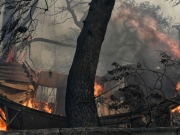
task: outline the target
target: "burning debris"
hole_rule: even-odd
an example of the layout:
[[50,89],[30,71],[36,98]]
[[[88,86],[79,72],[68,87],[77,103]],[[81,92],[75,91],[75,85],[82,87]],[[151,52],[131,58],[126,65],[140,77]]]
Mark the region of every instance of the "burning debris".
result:
[[[31,129],[42,128],[48,128],[53,127],[51,128],[60,127],[66,127],[66,122],[65,117],[59,115],[55,116],[52,115],[56,113],[56,107],[55,103],[49,102],[37,102],[36,99],[36,95],[38,88],[39,87],[36,86],[45,84],[45,86],[47,85],[50,87],[58,87],[57,84],[58,83],[56,80],[64,79],[62,75],[60,79],[60,75],[58,73],[52,72],[52,77],[54,78],[49,78],[47,72],[36,72],[26,65],[25,64],[13,63],[0,63],[0,70],[1,74],[0,79],[0,93],[1,91],[0,98],[0,130],[19,129],[28,129],[33,128]],[[28,117],[37,117],[37,115],[39,115],[36,121],[40,120],[40,123],[34,125],[29,123],[33,122],[33,119],[29,120]],[[51,121],[57,124],[50,125],[46,124],[44,125],[46,118]],[[41,76],[45,77],[46,80],[38,80],[38,78],[43,77]],[[31,108],[34,110],[30,113],[28,111],[26,111]],[[22,120],[19,119],[23,119],[24,123],[23,124],[24,127],[22,127]],[[43,115],[47,115],[45,119]],[[23,106],[29,107],[28,108],[24,108]],[[42,114],[46,112],[49,115],[45,114]],[[36,112],[36,110],[40,111],[42,112]],[[62,124],[62,120],[63,122],[64,126]],[[50,82],[51,83],[46,83],[46,82]],[[10,99],[10,104],[9,102]]]
[[47,102],[45,103],[39,102],[35,102],[34,99],[30,99],[30,100],[23,103],[22,105],[26,106],[33,109],[46,112],[49,113],[53,113],[54,115],[55,111],[55,105],[49,105],[51,104]]
[[103,90],[103,87],[99,84],[96,82],[94,82],[94,95],[95,97],[101,94]]
[[7,130],[6,119],[6,117],[4,112],[0,107],[0,130],[5,130],[3,131]]
[[[177,96],[178,97],[180,93],[180,82],[179,80],[176,86],[176,88],[177,92],[175,96]],[[180,105],[176,107],[171,110],[172,113],[178,112],[180,115]]]
[[179,114],[180,112],[180,106],[177,107],[171,110],[172,114],[173,113],[177,111]]
[[[12,100],[5,99],[1,97],[0,100],[0,107],[1,105],[0,114],[1,114],[0,121],[0,128],[3,130],[16,130],[31,129],[35,129],[54,128],[58,128],[67,127],[67,125],[66,118],[62,116],[58,115],[51,114],[40,111],[26,107],[11,101]],[[45,108],[46,110],[46,107]]]
[[48,101],[48,99],[50,95],[54,89],[52,89],[50,94],[45,96],[47,97],[47,101],[43,101],[43,102],[36,101],[36,96],[38,89],[38,85],[52,87],[60,87],[57,85],[62,85],[57,81],[65,80],[63,75],[57,74],[59,73],[52,72],[52,78],[49,78],[49,71],[41,72],[36,72],[26,65],[25,64],[13,63],[0,63],[0,70],[1,74],[0,79],[0,88],[1,96],[4,98],[10,99],[10,100],[33,109],[43,111],[48,113],[55,114],[56,113],[56,109],[55,100],[54,102]]

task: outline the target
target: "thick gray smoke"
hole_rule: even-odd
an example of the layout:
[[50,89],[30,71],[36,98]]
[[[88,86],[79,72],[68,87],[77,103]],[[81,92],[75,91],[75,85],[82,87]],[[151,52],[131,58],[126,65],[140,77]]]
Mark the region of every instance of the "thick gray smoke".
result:
[[[105,39],[102,46],[101,53],[97,70],[96,75],[98,76],[102,76],[107,73],[107,70],[112,69],[111,65],[113,62],[117,62],[122,65],[131,64],[135,64],[139,62],[145,61],[149,68],[153,69],[157,69],[159,66],[158,60],[160,60],[159,53],[155,50],[165,51],[173,56],[173,52],[170,50],[168,45],[165,45],[167,40],[171,39],[168,35],[172,34],[173,31],[177,37],[177,33],[175,29],[172,31],[171,24],[172,19],[165,17],[161,14],[162,12],[159,6],[154,6],[147,2],[138,4],[139,5],[131,3],[120,4],[120,7],[117,3],[113,12],[112,17],[109,23],[106,34]],[[76,40],[79,34],[80,30],[74,23],[69,12],[67,11],[60,12],[60,15],[56,15],[48,16],[56,9],[54,4],[50,3],[52,4],[49,9],[51,11],[46,14],[40,16],[41,24],[38,24],[34,38],[45,38],[68,44],[76,45]],[[32,49],[31,56],[36,64],[40,70],[50,70],[57,71],[61,73],[68,74],[74,56],[75,48],[68,48],[41,42],[37,42],[32,44]],[[79,20],[83,19],[78,16],[83,16],[83,13],[88,9],[86,5],[85,8],[79,6],[78,10],[75,10]],[[158,34],[165,33],[165,40],[160,38]],[[142,19],[146,17],[150,19],[146,23]],[[67,6],[64,1],[60,10]],[[173,38],[171,41],[177,42]],[[32,66],[31,61],[28,61]]]
[[[156,71],[157,70],[162,72],[161,68],[162,65],[159,63],[161,59],[159,51],[164,51],[173,58],[179,58],[177,35],[178,34],[176,30],[170,28],[172,27],[170,22],[172,18],[164,17],[161,13],[160,7],[152,5],[147,2],[136,6],[130,3],[131,4],[124,5],[119,8],[119,15],[113,16],[110,22],[108,27],[106,36],[102,48],[101,53],[98,70],[97,69],[97,74],[105,74],[108,69],[112,69],[111,65],[114,61],[122,65],[134,65],[138,62],[143,63],[144,61],[149,68]],[[170,97],[174,96],[175,92],[175,89],[172,83],[166,78],[163,83],[164,83],[162,90]],[[172,80],[176,85],[177,79],[178,69],[174,68],[169,68],[167,74]],[[155,83],[155,79],[152,74],[146,73],[145,80],[147,85],[151,86]],[[175,33],[175,37],[171,37]]]

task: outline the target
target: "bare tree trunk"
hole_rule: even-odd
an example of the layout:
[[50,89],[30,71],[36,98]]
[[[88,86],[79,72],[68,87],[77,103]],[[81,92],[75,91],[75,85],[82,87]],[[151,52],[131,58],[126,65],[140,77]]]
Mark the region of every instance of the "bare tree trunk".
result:
[[[7,9],[6,8],[10,5],[5,5],[4,7],[4,11],[2,11],[6,13],[7,14],[3,14],[2,23],[1,29],[3,29],[3,27],[7,22],[10,16],[12,15],[13,11],[12,9],[11,9],[7,11]],[[3,59],[4,53],[5,53],[3,49],[2,48],[4,47],[1,47],[0,52],[0,57],[1,61],[4,61],[2,62],[6,61],[6,60],[8,56],[8,53],[7,56],[4,58]],[[5,37],[5,32],[1,30],[1,37],[0,40],[2,40],[1,43],[2,41],[2,46],[3,46],[7,43],[7,39],[2,39],[4,40],[1,39],[4,35]],[[14,3],[14,0],[5,0],[5,3],[10,2],[10,3]],[[10,48],[10,52],[13,52],[12,48],[11,50]],[[7,36],[8,36],[12,33],[8,33],[10,34],[6,35]],[[12,5],[13,7],[13,4]]]
[[109,22],[111,15],[115,2],[115,0],[92,0],[87,18],[85,19],[83,28],[77,40],[77,46],[76,51],[72,65],[70,71],[68,78],[67,88],[66,95],[66,114],[68,123],[70,127],[95,127],[100,126],[100,124],[97,113],[97,110],[94,97],[94,83],[96,71],[100,53],[101,47],[106,31],[108,22]]

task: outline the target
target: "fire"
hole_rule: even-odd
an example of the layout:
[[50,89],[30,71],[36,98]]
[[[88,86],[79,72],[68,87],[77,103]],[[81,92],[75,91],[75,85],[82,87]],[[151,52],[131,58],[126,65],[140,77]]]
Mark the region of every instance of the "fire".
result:
[[45,103],[43,108],[45,112],[52,113],[52,111],[48,105],[49,104]]
[[24,106],[26,106],[30,108],[33,108],[33,99],[31,97],[31,99],[27,101],[22,104]]
[[0,116],[1,114],[0,121],[0,130],[6,131],[7,129],[6,122],[5,121],[6,119],[4,111],[0,108]]
[[23,103],[22,105],[27,106],[27,107],[42,111],[49,113],[52,113],[52,110],[49,106],[47,102],[46,103],[42,103],[33,101],[32,97],[30,100]]
[[[176,89],[179,95],[180,87],[180,82],[179,80],[176,86]],[[177,111],[178,111],[180,114],[180,106],[177,107],[170,111],[173,112],[173,113]]]
[[[160,43],[164,44],[165,46],[166,44],[167,49],[169,49],[171,54],[176,57],[180,58],[180,52],[178,46],[178,45],[175,41],[170,38],[165,34],[158,29],[157,28],[157,24],[155,20],[153,18],[149,17],[144,17],[143,20],[143,26],[139,24],[138,29],[138,33],[140,37],[143,41],[147,41],[147,40],[153,45],[158,45]],[[147,22],[149,21],[150,23]]]
[[179,81],[176,86],[176,90],[178,90],[179,92],[180,88],[180,81]]
[[101,85],[99,85],[96,81],[94,84],[94,96],[98,96],[101,92],[103,89]]
[[[159,27],[156,20],[152,17],[147,15],[143,15],[143,13],[135,14],[134,14],[127,9],[122,9],[120,12],[120,14],[116,14],[113,18],[113,21],[118,24],[117,25],[123,22],[126,22],[128,26],[127,27],[135,26],[133,27],[137,29],[137,32],[140,38],[144,43],[148,43],[152,46],[160,47],[160,45],[161,44],[165,46],[164,49],[170,53],[175,57],[176,57],[180,58],[180,50],[178,47],[178,43],[165,34],[165,33],[158,28]],[[161,46],[162,49],[164,47],[162,46]]]
[[177,107],[170,111],[172,112],[175,113],[173,112],[178,111],[180,114],[180,106]]

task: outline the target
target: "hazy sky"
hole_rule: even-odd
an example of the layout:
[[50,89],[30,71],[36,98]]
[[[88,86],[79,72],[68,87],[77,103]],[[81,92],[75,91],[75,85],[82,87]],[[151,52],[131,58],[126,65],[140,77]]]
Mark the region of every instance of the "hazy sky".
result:
[[[164,15],[167,16],[169,15],[175,18],[176,18],[176,22],[180,22],[180,5],[173,7],[173,4],[175,3],[171,2],[171,3],[167,1],[165,3],[165,0],[149,0],[149,2],[156,5],[160,5]],[[56,33],[59,34],[66,32],[67,29],[70,25],[71,27],[76,26],[72,23],[72,19],[68,19],[70,20],[66,21],[66,25],[62,24],[63,25],[58,25],[61,29],[62,30]],[[53,21],[53,17],[49,18],[51,17],[45,17],[45,20],[47,24],[51,21]],[[62,4],[65,5],[65,0],[60,0],[58,3],[58,5]],[[134,0],[139,3],[147,1],[148,0]],[[44,0],[42,0],[38,3],[40,3],[39,5],[45,4],[44,3],[43,4]],[[1,13],[0,20],[0,25],[2,22],[2,15]],[[44,31],[46,32],[47,27],[43,29],[45,30]],[[40,18],[43,18],[43,16],[40,16]],[[59,18],[62,18],[62,16],[59,16]],[[1,11],[3,11],[2,8]],[[38,32],[39,34],[41,33],[39,32]],[[168,0],[170,1],[172,0]],[[173,0],[175,1],[177,0]]]
[[[160,5],[164,15],[167,16],[169,15],[173,17],[174,18],[176,18],[176,22],[180,22],[180,5],[173,7],[173,2],[169,3],[168,1],[164,2],[164,0],[149,0],[149,2],[154,4],[156,5]],[[45,17],[45,19],[43,15],[40,15],[42,16],[38,16],[42,19],[44,19],[45,25],[43,22],[43,26],[39,24],[39,26],[37,30],[37,34],[39,34],[36,36],[41,36],[42,32],[42,30],[39,30],[43,28],[43,34],[44,32],[43,36],[48,36],[48,38],[51,34],[49,30],[49,27],[46,27],[46,24],[49,25],[49,23],[53,21],[54,18],[52,17]],[[75,27],[75,25],[73,23],[72,19],[70,19],[66,21],[66,23],[59,25],[58,26],[60,30],[55,32],[58,33],[56,34],[61,35],[62,33],[66,33],[66,32],[69,27]],[[65,0],[59,0],[58,4],[57,5],[63,4],[65,7],[66,3],[65,5]],[[140,2],[139,3],[147,1],[148,0],[136,0],[136,2]],[[44,0],[41,0],[39,3],[39,5],[42,5],[44,4]],[[0,25],[2,22],[2,15],[1,13],[0,20]],[[62,16],[58,16],[58,18],[62,19],[63,15]],[[172,0],[168,0],[170,1]],[[173,0],[175,1],[177,0]],[[40,6],[42,7],[44,6]],[[2,9],[1,11],[3,11]],[[51,27],[50,29],[52,29]],[[78,17],[79,19],[79,16]]]
[[[180,22],[180,15],[179,17],[180,11],[180,5],[174,6],[173,8],[174,3],[176,1],[178,0],[172,0],[175,1],[173,2],[170,2],[171,0],[165,2],[165,0],[149,0],[149,2],[155,5],[160,5],[162,12],[163,10],[164,15],[168,16],[169,15],[173,17],[176,17],[176,21],[179,22]],[[146,0],[136,0],[136,1],[141,3],[142,2],[148,1]]]
[[[55,17],[46,16],[42,15],[38,17],[44,23],[39,24],[36,30],[36,34],[35,37],[52,38],[53,35],[61,36],[69,32],[69,27],[75,27],[77,28],[72,19],[67,20],[66,23],[63,23],[59,25],[57,25],[54,27],[48,25],[53,22],[54,18]],[[173,7],[173,2],[169,3],[170,2],[164,2],[164,0],[149,0],[149,2],[154,4],[156,5],[160,5],[162,11],[165,16],[171,16],[176,19],[175,23],[176,22],[180,22],[180,5]],[[43,43],[33,43],[32,45],[34,54],[41,54],[41,58],[46,61],[48,60],[52,62],[51,59],[51,55],[53,54],[48,54],[47,51],[41,51],[41,46],[42,48]],[[56,17],[60,19],[58,19],[56,20],[62,21],[65,14],[63,14]],[[65,7],[65,0],[58,0],[58,4],[57,5],[63,4]],[[57,55],[59,55],[61,59],[62,58],[64,57],[64,53],[62,50],[62,53]],[[42,6],[44,1],[45,0],[40,0],[39,6],[44,7]],[[146,0],[136,0],[136,2],[144,2],[148,0]],[[2,14],[1,16],[0,23],[2,22]],[[53,8],[49,10],[51,10],[51,12],[53,12]],[[70,14],[66,16],[70,18]],[[101,74],[99,71],[98,74]],[[79,15],[78,18],[80,18]],[[76,42],[73,43],[76,44]]]
[[[173,7],[173,2],[170,3],[166,1],[165,3],[164,0],[149,0],[149,2],[156,5],[160,5],[161,7],[161,9],[164,15],[167,16],[169,15],[173,17],[174,18],[176,18],[176,22],[180,22],[180,14],[179,16],[180,10],[180,5]],[[66,33],[68,28],[71,27],[76,27],[76,25],[74,24],[72,19],[70,19],[65,22],[67,23],[63,23],[60,25],[56,25],[58,26],[60,30],[58,31],[57,29],[56,34],[61,35],[62,33]],[[48,36],[52,34],[49,33],[49,28],[51,29],[50,27],[46,27],[46,24],[50,25],[48,24],[52,21],[53,21],[54,18],[52,16],[51,18],[47,16],[44,18],[43,17],[45,16],[39,16],[43,19],[44,19],[44,27],[43,26],[38,28],[42,29],[41,28],[43,27],[44,34],[45,32],[46,34],[44,35]],[[66,6],[65,0],[60,0],[57,5],[62,5]],[[60,21],[64,20],[62,19],[65,15],[65,13],[61,15],[56,18],[59,18],[59,22]],[[140,2],[139,3],[147,1],[148,0],[136,0],[136,2]],[[78,17],[79,18],[83,15],[81,14],[76,16]],[[71,17],[70,14],[66,17]],[[47,34],[48,32],[49,34],[49,35]],[[53,9],[52,7],[51,10]],[[40,32],[39,29],[38,31]],[[41,0],[40,2],[42,2]],[[53,12],[52,10],[51,12]]]

